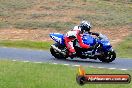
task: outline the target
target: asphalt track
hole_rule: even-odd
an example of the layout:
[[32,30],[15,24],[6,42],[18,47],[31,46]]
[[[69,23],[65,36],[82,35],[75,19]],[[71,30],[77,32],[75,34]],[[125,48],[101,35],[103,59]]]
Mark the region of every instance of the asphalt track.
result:
[[30,62],[43,63],[47,63],[60,64],[74,66],[79,66],[79,65],[91,67],[102,68],[112,69],[127,70],[132,70],[132,59],[120,58],[116,58],[116,60],[110,63],[103,63],[98,60],[89,60],[91,59],[80,60],[79,58],[71,60],[72,59],[63,60],[59,59],[55,59],[50,53],[47,49],[47,51],[45,50],[40,50],[24,49],[14,48],[0,47],[0,59],[5,59],[14,61],[18,60],[16,61]]

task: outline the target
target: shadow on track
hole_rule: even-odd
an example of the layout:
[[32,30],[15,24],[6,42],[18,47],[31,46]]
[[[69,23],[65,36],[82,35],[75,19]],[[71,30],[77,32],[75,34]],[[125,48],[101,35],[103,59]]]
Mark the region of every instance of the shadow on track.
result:
[[56,61],[60,61],[72,63],[79,63],[77,64],[82,63],[86,64],[90,63],[103,64],[107,64],[111,65],[112,64],[116,64],[113,62],[107,63],[99,61],[100,60],[88,59],[68,59],[70,58],[66,59],[62,59],[50,58],[56,60]]

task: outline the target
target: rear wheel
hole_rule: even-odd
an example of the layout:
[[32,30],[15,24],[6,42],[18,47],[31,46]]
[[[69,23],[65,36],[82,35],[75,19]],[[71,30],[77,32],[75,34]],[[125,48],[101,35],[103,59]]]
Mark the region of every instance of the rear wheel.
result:
[[116,57],[116,55],[115,51],[109,51],[109,52],[102,54],[104,55],[99,56],[99,58],[98,58],[100,61],[108,63],[114,61]]
[[[60,59],[66,59],[67,57],[67,56],[60,53],[56,50],[51,47],[50,50],[51,53],[55,58]],[[63,48],[59,45],[61,44],[55,43],[57,44],[53,44],[60,49],[61,48]]]

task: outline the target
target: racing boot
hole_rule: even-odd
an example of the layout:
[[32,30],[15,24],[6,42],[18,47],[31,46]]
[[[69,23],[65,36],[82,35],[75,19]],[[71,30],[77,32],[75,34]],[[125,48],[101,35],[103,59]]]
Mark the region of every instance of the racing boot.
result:
[[69,56],[72,60],[75,56],[76,58],[76,52],[72,53],[69,53]]

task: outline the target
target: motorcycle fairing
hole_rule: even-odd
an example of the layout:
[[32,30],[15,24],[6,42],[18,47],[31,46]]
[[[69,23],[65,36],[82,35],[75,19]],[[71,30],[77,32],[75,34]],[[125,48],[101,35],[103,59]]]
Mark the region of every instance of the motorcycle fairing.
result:
[[92,46],[96,44],[96,40],[91,36],[88,34],[84,34],[83,37],[83,43],[88,45]]
[[[83,43],[91,46],[94,46],[96,43],[97,42],[102,45],[104,51],[109,51],[110,50],[112,46],[110,44],[109,40],[104,39],[106,40],[101,39],[103,40],[96,40],[95,38],[88,34],[84,34],[82,40],[83,38]],[[64,34],[56,33],[50,33],[50,37],[56,42],[62,45],[65,45],[64,36]]]
[[57,42],[62,45],[65,45],[64,38],[64,34],[56,33],[51,33],[49,34],[52,39],[56,42]]
[[112,47],[109,40],[104,40],[106,41],[102,40],[98,40],[98,44],[99,42],[102,46],[104,51],[109,51],[111,48]]

